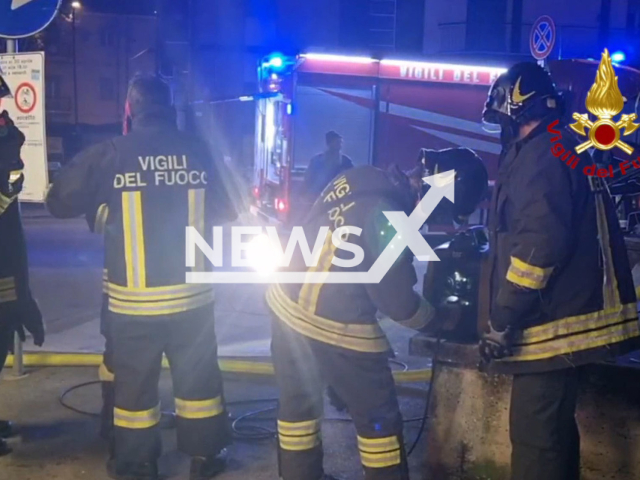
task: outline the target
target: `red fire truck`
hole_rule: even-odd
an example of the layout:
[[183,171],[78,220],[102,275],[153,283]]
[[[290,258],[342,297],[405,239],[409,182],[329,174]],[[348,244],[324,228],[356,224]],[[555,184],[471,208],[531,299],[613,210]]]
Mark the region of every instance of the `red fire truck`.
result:
[[[300,202],[300,186],[306,167],[313,156],[324,150],[324,133],[333,129],[344,137],[344,151],[356,165],[372,164],[383,168],[394,162],[403,167],[413,167],[422,148],[440,149],[461,146],[474,150],[485,162],[491,179],[495,177],[500,146],[497,134],[484,131],[481,122],[481,113],[486,100],[489,84],[510,65],[469,65],[436,63],[421,61],[308,53],[292,59],[276,54],[266,58],[259,70],[262,91],[265,96],[257,101],[253,212],[284,224],[307,206]],[[552,76],[569,101],[571,111],[586,112],[584,100],[594,80],[598,62],[590,60],[560,60],[551,62],[549,66]],[[620,88],[627,99],[625,111],[635,112],[640,88],[640,72],[626,67],[616,67]]]

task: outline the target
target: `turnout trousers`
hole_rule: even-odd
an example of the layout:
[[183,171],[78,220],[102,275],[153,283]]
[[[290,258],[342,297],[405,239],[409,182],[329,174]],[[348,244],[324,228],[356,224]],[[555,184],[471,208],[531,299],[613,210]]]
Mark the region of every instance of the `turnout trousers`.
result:
[[379,354],[360,354],[328,345],[303,336],[291,329],[278,319],[274,317],[272,337],[272,356],[280,397],[278,417],[278,452],[279,472],[281,480],[320,480],[324,474],[321,434],[321,421],[323,414],[323,398],[324,386],[329,385],[346,405],[356,427],[358,446],[366,480],[408,480],[408,469],[403,441],[403,423],[399,408],[393,377],[386,356]]
[[580,475],[580,442],[579,433],[575,418],[578,384],[578,369],[569,368],[550,372],[515,375],[513,381],[510,415],[510,434],[512,446],[511,471],[511,480],[578,480]]
[[162,452],[159,427],[160,413],[158,386],[164,352],[170,365],[177,417],[176,421],[178,449],[187,455],[203,457],[216,455],[231,442],[231,434],[224,402],[221,373],[218,364],[212,305],[169,316],[139,317],[135,318],[110,313],[108,322],[113,351],[112,363],[115,377],[114,438],[114,455],[117,466],[155,462]]

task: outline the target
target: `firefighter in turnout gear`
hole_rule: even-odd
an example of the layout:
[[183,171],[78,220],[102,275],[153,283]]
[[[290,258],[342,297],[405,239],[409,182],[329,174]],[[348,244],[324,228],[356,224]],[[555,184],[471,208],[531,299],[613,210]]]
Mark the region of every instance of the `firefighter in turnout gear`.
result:
[[197,253],[192,266],[185,267],[185,230],[191,227],[207,238],[214,225],[235,219],[235,210],[225,188],[224,165],[214,162],[207,146],[197,138],[178,130],[169,87],[157,77],[139,76],[132,80],[127,97],[129,134],[97,145],[83,152],[56,177],[47,197],[47,206],[55,217],[68,218],[99,211],[99,206],[105,204],[108,211],[105,227],[105,265],[107,270],[108,328],[113,347],[112,366],[115,378],[114,441],[108,466],[111,477],[126,479],[158,479],[157,460],[161,452],[159,425],[160,417],[158,386],[163,354],[167,356],[171,369],[177,416],[178,449],[192,457],[190,479],[197,480],[211,478],[224,469],[225,448],[231,440],[218,363],[213,317],[213,292],[211,286],[185,283],[186,271],[207,271],[211,266]]
[[[38,346],[43,346],[45,334],[41,312],[32,296],[29,285],[27,248],[23,230],[18,195],[21,191],[24,179],[23,170],[24,165],[20,155],[25,138],[22,132],[16,127],[5,110],[0,115],[0,250],[2,254],[0,258],[0,372],[4,366],[8,353],[12,349],[15,331],[25,342],[25,329],[32,334],[34,343]],[[12,435],[12,424],[8,421],[0,419],[0,456],[8,454],[11,450],[3,439]],[[0,74],[0,97],[3,96],[2,86],[4,84]]]
[[[320,480],[326,477],[323,468],[323,453],[320,429],[323,410],[323,388],[326,384],[346,406],[355,423],[361,460],[367,480],[408,480],[408,470],[403,440],[403,425],[392,375],[388,362],[391,347],[376,318],[377,310],[408,327],[420,329],[428,325],[434,310],[413,288],[417,280],[410,251],[406,248],[379,284],[338,284],[332,283],[272,284],[265,297],[273,315],[272,337],[272,355],[280,396],[277,428],[280,478],[284,480]],[[368,166],[351,169],[330,182],[312,208],[303,226],[306,239],[318,239],[323,245],[315,266],[308,267],[300,251],[296,250],[287,271],[311,274],[345,271],[367,271],[396,235],[382,211],[403,211],[409,213],[415,208],[419,195],[401,171],[388,172]],[[342,225],[361,228],[361,236],[349,234],[346,238],[353,246],[352,254],[336,248],[332,240],[333,233]],[[344,261],[353,259],[360,248],[365,258],[357,268],[348,268]],[[329,230],[323,239],[322,227]]]
[[609,191],[599,178],[586,176],[581,169],[593,161],[588,154],[579,156],[579,168],[574,169],[551,152],[552,142],[560,142],[566,152],[575,152],[576,142],[562,121],[562,99],[547,72],[535,63],[522,63],[514,66],[496,80],[491,88],[483,116],[485,123],[501,126],[503,147],[490,215],[491,291],[490,325],[480,344],[480,351],[490,371],[514,375],[510,414],[510,435],[512,444],[511,475],[512,480],[577,480],[579,476],[579,434],[575,418],[579,366],[610,359],[638,348],[639,329],[635,294],[624,241]]

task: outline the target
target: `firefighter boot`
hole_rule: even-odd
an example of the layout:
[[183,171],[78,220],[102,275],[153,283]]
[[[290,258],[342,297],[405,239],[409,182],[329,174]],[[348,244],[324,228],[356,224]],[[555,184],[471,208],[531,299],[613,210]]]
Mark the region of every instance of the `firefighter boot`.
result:
[[227,461],[227,450],[223,449],[218,455],[207,457],[193,457],[191,461],[190,475],[189,480],[208,480],[216,476],[225,470]]
[[13,434],[13,427],[11,422],[6,420],[0,420],[0,438],[8,438],[12,436]]
[[113,432],[113,418],[115,395],[114,382],[102,382],[102,394],[103,404],[101,412],[101,418],[100,435],[103,439],[108,440]]

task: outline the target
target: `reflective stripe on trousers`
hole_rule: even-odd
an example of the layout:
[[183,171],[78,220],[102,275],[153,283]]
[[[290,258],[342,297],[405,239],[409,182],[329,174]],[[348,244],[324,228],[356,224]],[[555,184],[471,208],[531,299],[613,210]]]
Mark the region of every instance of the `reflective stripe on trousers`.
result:
[[296,422],[288,422],[280,420],[277,421],[279,445],[283,450],[294,451],[303,451],[312,449],[321,444],[321,419]]
[[159,423],[161,417],[160,404],[150,410],[136,411],[130,411],[118,408],[114,408],[114,425],[118,427],[130,429],[145,429],[153,427]]
[[212,399],[198,400],[187,400],[175,398],[176,414],[180,417],[187,419],[201,419],[214,417],[223,413],[224,409],[223,401],[221,396]]

